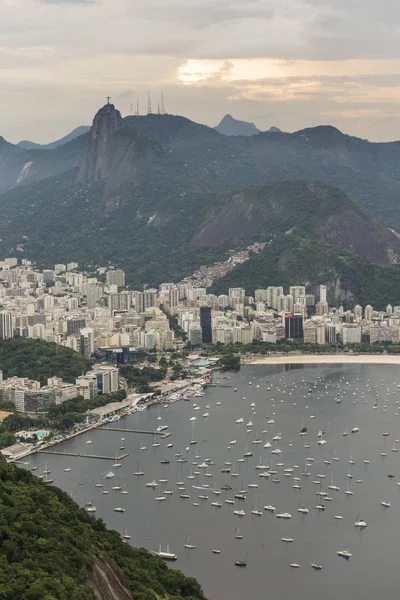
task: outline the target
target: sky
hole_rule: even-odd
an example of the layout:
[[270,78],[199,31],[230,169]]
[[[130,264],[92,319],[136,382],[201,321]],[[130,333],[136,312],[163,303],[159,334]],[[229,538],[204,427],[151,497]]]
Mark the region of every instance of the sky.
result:
[[216,125],[227,112],[240,119],[252,121],[263,131],[274,124],[287,132],[322,124],[332,124],[347,133],[375,141],[400,140],[400,3],[394,0],[232,0],[0,0],[0,135],[15,143],[23,139],[46,143],[61,137],[77,126],[90,124],[96,111],[105,103],[107,94],[124,116],[138,100],[141,114],[146,112],[149,91],[154,112],[163,92],[166,111],[212,126]]

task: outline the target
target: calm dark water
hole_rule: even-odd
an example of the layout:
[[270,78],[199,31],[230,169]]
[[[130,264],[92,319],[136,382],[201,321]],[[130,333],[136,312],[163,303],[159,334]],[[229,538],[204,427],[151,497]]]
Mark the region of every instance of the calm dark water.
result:
[[[124,433],[124,445],[129,455],[120,468],[114,468],[111,461],[39,455],[37,463],[41,470],[46,458],[55,484],[67,491],[82,507],[88,499],[97,507],[96,515],[122,534],[127,526],[132,544],[156,550],[160,542],[179,555],[174,566],[199,579],[209,600],[238,600],[250,594],[253,599],[285,600],[294,596],[301,600],[319,597],[331,600],[339,598],[372,599],[398,595],[398,575],[400,500],[400,453],[391,452],[400,433],[396,413],[400,395],[400,372],[396,366],[347,365],[277,366],[248,366],[221,383],[233,386],[229,388],[209,388],[204,397],[169,405],[167,409],[154,407],[120,421],[114,426],[153,430],[160,424],[167,424],[172,435],[154,449],[152,436]],[[87,434],[58,446],[57,450],[115,455],[121,445],[119,433],[98,430],[90,433],[91,444],[85,444]],[[234,489],[214,497],[211,487],[220,488],[225,476],[220,473],[225,461],[234,463],[237,478],[225,477]],[[161,491],[147,488],[146,482],[168,478],[167,488],[175,492],[163,502],[153,500]],[[198,468],[192,464],[200,454],[199,464],[208,456],[215,464],[208,468],[213,477],[197,476],[194,482],[186,477]],[[238,507],[224,503],[242,488],[248,489],[247,500],[238,503],[247,512],[244,518],[232,513]],[[291,512],[292,519],[284,522],[265,510],[261,517],[250,514],[255,505],[262,510],[266,504],[273,504],[278,512]],[[259,456],[265,465],[274,464],[281,483],[258,477]],[[318,489],[328,492],[332,499],[322,513],[314,508],[319,502]],[[200,492],[191,485],[210,485],[209,500],[196,499]],[[190,499],[181,499],[175,483],[184,480]],[[336,550],[348,549],[353,553],[349,562],[336,556]],[[355,528],[354,523],[360,515],[369,523],[363,532]],[[193,434],[198,443],[185,452],[192,435],[191,416],[196,416]],[[245,463],[235,463],[243,455],[246,443],[253,454]],[[317,445],[318,431],[326,428],[326,446]],[[292,476],[301,478],[298,482],[284,475],[283,469],[297,465]],[[303,476],[307,457],[314,458],[309,477]],[[188,462],[178,465],[174,453],[179,452],[188,457]],[[125,485],[129,496],[110,489],[116,484]],[[106,496],[95,485],[97,478],[111,492]],[[235,568],[233,561],[246,558],[246,569]],[[197,549],[189,551],[183,548],[187,536]],[[326,476],[321,487],[313,483],[318,473]],[[315,561],[323,565],[322,571],[314,571],[309,564]],[[360,432],[343,436],[343,431],[358,426]],[[301,504],[309,509],[309,515],[296,512]],[[308,428],[307,436],[298,436],[303,424]],[[133,477],[138,464],[145,476]],[[330,491],[331,476],[340,491]],[[249,434],[245,426],[250,419],[255,425]],[[387,510],[380,505],[383,498],[392,504]],[[279,456],[271,455],[271,450],[277,447],[283,451]],[[105,476],[111,469],[117,476],[107,481]],[[222,501],[222,508],[211,507],[211,501]],[[237,526],[243,536],[242,540],[234,539]],[[126,513],[113,512],[117,505],[126,508]],[[281,537],[293,537],[294,543],[283,543]],[[271,441],[279,432],[283,438],[279,443]],[[301,566],[296,571],[289,567],[293,561]],[[349,483],[353,496],[344,494]],[[262,445],[252,444],[256,438],[262,438]],[[220,555],[211,554],[214,547],[222,551]],[[165,457],[171,461],[167,466],[160,463]],[[292,489],[297,482],[302,485],[302,490]],[[343,515],[343,521],[335,520],[333,515]],[[199,403],[200,410],[193,410],[193,402]],[[249,483],[258,484],[258,488],[246,488]],[[262,448],[270,440],[273,448]],[[387,478],[390,471],[396,475],[394,479]],[[245,423],[235,424],[241,416]],[[238,441],[228,449],[230,440]],[[275,423],[267,424],[267,415]],[[353,479],[347,478],[350,468]]]

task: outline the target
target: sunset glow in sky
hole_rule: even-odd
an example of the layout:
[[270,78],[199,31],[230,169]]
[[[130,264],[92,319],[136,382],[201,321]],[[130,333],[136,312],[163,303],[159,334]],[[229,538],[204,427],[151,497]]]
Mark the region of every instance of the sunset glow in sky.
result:
[[319,124],[331,124],[350,134],[374,140],[400,140],[400,3],[388,0],[274,0],[0,0],[0,74],[2,118],[0,122],[0,134],[13,143],[25,138],[40,142],[47,142],[62,136],[78,125],[89,124],[108,93],[124,115],[138,98],[142,113],[147,106],[147,91],[151,92],[154,108],[163,91],[167,110],[213,126],[228,112],[237,118],[252,121],[262,130],[274,125],[288,131]]

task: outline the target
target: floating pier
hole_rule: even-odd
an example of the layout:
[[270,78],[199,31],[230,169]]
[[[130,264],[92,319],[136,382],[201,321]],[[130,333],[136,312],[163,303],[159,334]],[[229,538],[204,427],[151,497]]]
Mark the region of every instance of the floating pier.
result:
[[37,452],[40,454],[47,454],[64,456],[79,457],[97,459],[119,461],[129,456],[128,452],[119,456],[110,456],[94,455],[81,453],[65,452],[60,452],[48,450],[41,450]]
[[115,431],[125,433],[135,433],[151,435],[158,435],[162,437],[162,438],[166,438],[170,436],[172,434],[166,431],[156,431],[142,430],[130,429],[126,429],[107,427],[100,427],[99,426],[98,431]]

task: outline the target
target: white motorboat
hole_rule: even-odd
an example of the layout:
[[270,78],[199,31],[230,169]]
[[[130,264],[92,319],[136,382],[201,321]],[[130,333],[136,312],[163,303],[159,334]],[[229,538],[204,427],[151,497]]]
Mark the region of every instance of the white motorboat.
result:
[[360,518],[358,518],[355,523],[354,525],[356,528],[360,528],[362,529],[367,527],[368,525],[368,523],[364,520]]
[[276,517],[282,519],[291,519],[292,517],[292,515],[290,513],[286,512],[282,513],[280,513],[276,514]]
[[298,508],[298,512],[303,514],[307,514],[309,513],[309,509],[302,506]]
[[111,470],[108,474],[107,472],[106,478],[109,479],[114,478],[115,476],[115,475]]
[[352,555],[349,550],[341,550],[336,552],[337,555],[342,557],[348,560]]

